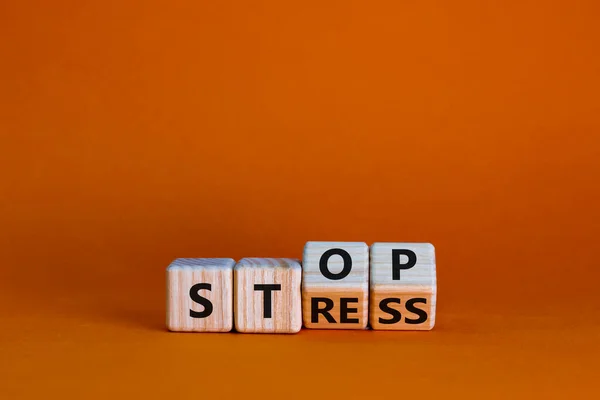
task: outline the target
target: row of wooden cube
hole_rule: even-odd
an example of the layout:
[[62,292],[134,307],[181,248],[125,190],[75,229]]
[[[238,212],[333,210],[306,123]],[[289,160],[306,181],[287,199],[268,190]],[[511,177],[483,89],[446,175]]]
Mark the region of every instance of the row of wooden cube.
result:
[[234,326],[238,332],[297,333],[301,327],[323,329],[366,329],[368,322],[372,329],[389,330],[431,330],[435,323],[436,297],[436,268],[434,247],[428,243],[374,243],[370,248],[362,242],[309,242],[305,245],[302,264],[296,259],[278,258],[245,258],[236,263],[233,259],[219,258],[177,258],[167,269],[167,328],[174,331],[209,332],[229,332]]

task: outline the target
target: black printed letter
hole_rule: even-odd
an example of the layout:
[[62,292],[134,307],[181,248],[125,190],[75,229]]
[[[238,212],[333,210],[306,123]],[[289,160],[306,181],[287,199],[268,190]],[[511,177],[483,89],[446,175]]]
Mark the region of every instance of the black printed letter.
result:
[[413,298],[405,302],[406,310],[419,316],[419,318],[415,319],[410,319],[405,317],[405,324],[419,324],[423,323],[427,321],[427,313],[423,310],[415,307],[414,304],[419,303],[427,304],[426,298]]
[[[329,312],[334,306],[334,303],[332,299],[321,297],[312,297],[311,300],[311,323],[318,323],[318,314],[322,314],[329,323],[336,323],[335,319],[332,316]],[[325,308],[319,308],[319,302],[325,303]]]
[[[403,270],[409,269],[415,266],[417,261],[416,255],[413,251],[406,249],[392,249],[392,280],[400,280],[400,270],[405,269]],[[404,255],[408,257],[408,261],[405,265],[400,263],[400,255]]]
[[211,302],[207,299],[201,296],[198,291],[203,289],[211,291],[211,283],[199,283],[194,285],[190,289],[189,294],[191,299],[195,302],[204,306],[204,310],[200,312],[194,311],[190,309],[190,317],[195,318],[205,318],[211,315],[213,310],[213,306]]
[[359,318],[348,318],[348,313],[355,313],[359,310],[356,308],[348,308],[348,303],[358,303],[359,299],[357,298],[340,298],[340,323],[359,323]]
[[382,312],[388,313],[392,315],[392,318],[386,319],[379,317],[378,321],[382,324],[393,324],[397,323],[401,321],[401,313],[397,310],[388,306],[390,303],[394,303],[401,304],[400,298],[385,298],[380,301],[379,307]]
[[[340,280],[347,276],[350,272],[352,267],[352,260],[350,255],[346,250],[336,248],[327,250],[321,257],[319,263],[321,273],[327,278],[331,280]],[[339,255],[342,257],[344,264],[342,271],[336,274],[331,273],[328,268],[328,262],[329,258],[334,255]]]
[[264,291],[263,297],[264,309],[264,313],[263,318],[272,318],[272,291],[281,291],[281,284],[254,284],[254,290]]

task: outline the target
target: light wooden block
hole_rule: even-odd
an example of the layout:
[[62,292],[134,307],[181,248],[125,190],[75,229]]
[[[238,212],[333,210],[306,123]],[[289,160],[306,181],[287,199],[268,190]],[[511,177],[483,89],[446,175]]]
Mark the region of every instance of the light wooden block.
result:
[[435,326],[437,288],[435,250],[433,245],[428,243],[375,243],[371,246],[370,325],[375,330],[430,330]]
[[249,333],[298,333],[302,327],[301,292],[301,267],[298,260],[286,258],[244,258],[237,263],[234,268],[235,304],[235,327],[238,332]]
[[193,332],[230,332],[233,324],[233,270],[235,263],[234,259],[224,258],[180,258],[173,261],[167,269],[167,326],[170,331]]
[[303,278],[302,289],[304,326],[308,328],[321,329],[365,329],[368,321],[369,285],[369,249],[365,242],[307,242],[304,249],[303,260]]

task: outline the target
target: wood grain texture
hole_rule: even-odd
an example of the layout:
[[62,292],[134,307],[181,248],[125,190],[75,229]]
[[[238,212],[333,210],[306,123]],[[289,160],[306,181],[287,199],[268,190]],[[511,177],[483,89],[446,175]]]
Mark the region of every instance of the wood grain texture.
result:
[[[320,329],[365,329],[368,323],[369,285],[369,247],[363,242],[307,242],[304,249],[303,260],[303,279],[302,286],[303,308],[303,320],[305,328]],[[330,249],[342,249],[351,257],[351,268],[349,273],[341,279],[330,279],[323,274],[320,267],[320,262],[323,255]],[[328,321],[322,313],[313,313],[312,304],[318,298],[325,298],[333,300],[333,307],[328,312],[335,322]],[[341,255],[334,254],[327,259],[327,268],[331,274],[337,275],[342,273],[345,263]],[[348,312],[344,313],[342,309],[341,298],[353,299],[353,301],[347,304]],[[356,322],[342,321],[342,313],[350,320],[359,320]],[[318,308],[322,308],[326,305],[321,302]]]
[[[431,243],[375,243],[371,246],[370,259],[371,276],[370,281],[370,308],[369,317],[371,328],[379,330],[429,330],[434,327],[436,315],[437,286],[435,248]],[[411,250],[416,256],[416,262],[414,266],[408,269],[401,269],[397,280],[393,278],[393,249],[400,250]],[[381,306],[381,301],[389,298],[398,299],[399,303],[395,302],[389,303],[388,307],[400,311],[401,319],[394,323],[382,323],[392,317],[391,313],[382,311]],[[411,299],[423,299],[424,303],[419,300],[415,306],[427,314],[426,320],[418,323],[413,322],[420,319],[411,309],[406,310],[406,303]],[[407,256],[401,255],[399,259],[400,264],[405,264],[409,261]]]
[[[235,298],[234,304],[235,312],[235,327],[237,331],[245,333],[298,333],[302,327],[301,278],[302,280],[301,268],[299,260],[284,258],[244,258],[237,263],[234,269],[234,276]],[[274,290],[270,293],[271,297],[271,316],[265,315],[265,301],[264,297],[268,293],[255,288],[256,284],[260,285],[269,284],[281,284],[281,290]]]
[[[233,326],[233,268],[236,262],[232,259],[222,258],[180,258],[173,261],[167,269],[167,328],[172,331],[191,332],[230,332]],[[210,290],[203,289],[196,292],[212,302],[212,312],[209,316],[202,318],[194,318],[190,315],[190,311],[201,312],[205,310],[204,306],[193,301],[190,295],[190,288],[199,283],[207,283],[211,285]]]

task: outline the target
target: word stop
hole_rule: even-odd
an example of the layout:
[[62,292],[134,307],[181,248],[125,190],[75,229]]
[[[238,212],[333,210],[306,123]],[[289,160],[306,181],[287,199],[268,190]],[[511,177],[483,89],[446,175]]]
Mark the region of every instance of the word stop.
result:
[[370,248],[362,242],[308,242],[305,246],[302,261],[283,258],[245,258],[236,263],[232,258],[190,258],[176,259],[167,269],[167,328],[174,331],[211,332],[229,332],[235,327],[237,332],[276,333],[296,333],[303,327],[310,329],[365,329],[368,325],[375,330],[431,330],[435,324],[436,282],[435,249],[430,243],[375,243]]

